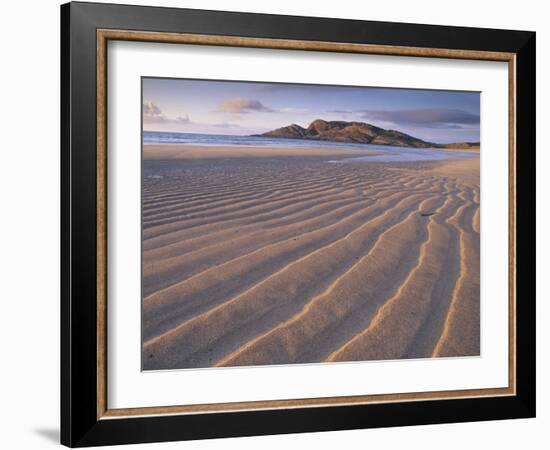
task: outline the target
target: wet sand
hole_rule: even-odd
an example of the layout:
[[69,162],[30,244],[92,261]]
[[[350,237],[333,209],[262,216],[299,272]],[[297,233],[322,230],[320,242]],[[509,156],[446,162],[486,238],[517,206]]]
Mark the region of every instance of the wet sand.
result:
[[200,148],[186,149],[183,156],[168,158],[166,153],[151,152],[146,145],[143,184],[143,369],[161,369],[328,362],[479,355],[479,158],[434,162],[402,163],[326,162],[349,155],[341,150],[282,149],[239,149],[240,158],[227,157],[228,149],[207,148],[208,158],[200,158]]
[[340,157],[347,156],[366,156],[375,154],[376,153],[368,149],[362,150],[352,150],[344,148],[308,147],[266,147],[228,146],[207,146],[172,144],[162,144],[158,145],[145,145],[143,151],[143,160],[167,160],[198,159],[255,158],[291,157],[328,156]]

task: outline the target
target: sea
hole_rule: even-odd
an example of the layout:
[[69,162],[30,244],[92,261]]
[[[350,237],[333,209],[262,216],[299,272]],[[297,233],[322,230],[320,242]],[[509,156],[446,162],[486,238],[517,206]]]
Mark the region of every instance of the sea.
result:
[[[431,161],[466,158],[479,156],[479,152],[459,151],[461,152],[432,148],[417,148],[340,142],[299,139],[275,138],[256,136],[247,136],[169,132],[163,132],[143,131],[143,144],[172,144],[235,147],[249,146],[254,147],[280,147],[339,148],[358,151],[358,157],[348,157],[328,162],[339,163],[348,161],[379,162],[422,161]],[[360,154],[363,150],[373,151],[373,155]]]

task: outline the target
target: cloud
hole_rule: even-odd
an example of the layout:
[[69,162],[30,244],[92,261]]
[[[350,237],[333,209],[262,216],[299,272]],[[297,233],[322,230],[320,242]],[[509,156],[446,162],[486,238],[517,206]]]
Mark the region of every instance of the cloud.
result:
[[274,110],[263,105],[260,101],[252,99],[236,98],[225,100],[220,106],[220,110],[224,112],[242,114],[240,113],[261,112],[274,112]]
[[480,119],[479,115],[470,113],[459,109],[436,108],[430,109],[383,110],[370,110],[366,109],[356,110],[345,110],[339,109],[327,110],[327,113],[339,114],[344,117],[354,116],[360,119],[375,122],[380,122],[403,126],[411,126],[427,128],[439,128],[460,129],[465,127],[479,125]]
[[257,91],[263,93],[273,93],[283,91],[294,90],[303,86],[299,85],[292,84],[276,83],[272,84],[270,83],[257,83]]
[[257,92],[264,93],[291,92],[299,94],[297,95],[310,94],[317,94],[321,92],[325,91],[327,86],[323,85],[307,84],[276,83],[275,83],[257,83]]
[[216,132],[216,130],[225,129],[240,129],[241,125],[230,122],[208,123],[191,121],[189,115],[185,114],[174,117],[169,117],[164,114],[160,107],[152,102],[147,102],[142,105],[143,111],[143,124],[155,129],[184,131],[187,132],[195,132],[196,129],[205,130],[202,132]]
[[191,123],[189,116],[187,114],[173,118],[167,117],[157,105],[150,101],[145,103],[142,105],[143,111],[143,122],[149,124],[170,124],[170,123],[183,125]]
[[340,118],[348,119],[351,116],[353,119],[353,116],[357,116],[358,113],[356,111],[348,110],[335,109],[333,110],[327,110],[326,112],[330,114],[336,114],[340,116]]
[[394,123],[394,124],[419,126],[429,128],[461,128],[464,126],[478,125],[481,116],[457,109],[434,108],[432,109],[385,110],[361,110],[357,111],[362,119]]
[[176,123],[185,124],[191,123],[189,116],[186,114],[183,116],[179,116],[174,119],[174,120]]
[[310,110],[306,108],[285,107],[279,109],[276,111],[282,113],[299,114],[303,114],[309,112]]
[[241,125],[233,123],[225,122],[221,122],[223,123],[217,123],[211,124],[212,127],[221,128],[240,128],[241,126]]
[[162,117],[163,115],[161,109],[156,105],[152,102],[148,102],[143,104],[143,115],[149,117]]

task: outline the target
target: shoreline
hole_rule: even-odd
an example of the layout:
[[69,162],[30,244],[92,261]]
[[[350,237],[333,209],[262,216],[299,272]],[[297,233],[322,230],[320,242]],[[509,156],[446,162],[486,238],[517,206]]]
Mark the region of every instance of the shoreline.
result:
[[171,159],[201,159],[224,158],[255,157],[298,156],[318,156],[335,157],[340,156],[344,157],[357,156],[375,156],[377,153],[371,150],[352,150],[341,148],[305,147],[292,147],[226,146],[192,145],[184,144],[143,144],[143,159],[148,160]]
[[[370,149],[331,147],[293,147],[255,146],[205,145],[162,143],[160,144],[143,144],[142,156],[144,160],[165,160],[198,159],[233,158],[245,157],[260,158],[281,156],[286,157],[300,156],[331,157],[340,157],[344,158],[376,156],[384,154],[376,149]],[[479,157],[479,151],[474,151],[462,149],[419,149],[411,147],[399,147],[400,149],[416,151],[430,150],[451,154],[455,152],[462,154],[471,153],[473,157]]]
[[437,150],[444,151],[453,152],[457,152],[464,153],[462,152],[477,154],[479,155],[480,153],[480,149],[457,148],[438,148]]

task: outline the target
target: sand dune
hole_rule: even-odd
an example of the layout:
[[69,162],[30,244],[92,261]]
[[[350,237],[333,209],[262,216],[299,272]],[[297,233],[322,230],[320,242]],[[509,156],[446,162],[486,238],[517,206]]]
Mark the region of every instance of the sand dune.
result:
[[301,154],[289,159],[287,151],[257,158],[253,150],[247,158],[200,160],[192,149],[191,156],[176,160],[144,161],[143,216],[143,369],[159,369],[452,356],[479,355],[479,158],[433,163],[328,163],[325,153]]

